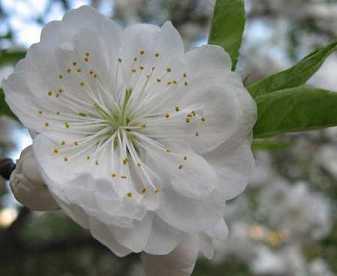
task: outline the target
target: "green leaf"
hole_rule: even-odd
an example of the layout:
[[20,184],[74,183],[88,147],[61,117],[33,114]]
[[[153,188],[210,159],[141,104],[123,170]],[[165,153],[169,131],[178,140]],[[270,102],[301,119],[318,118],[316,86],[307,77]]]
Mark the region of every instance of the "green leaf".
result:
[[248,88],[251,94],[255,97],[274,92],[283,89],[291,88],[299,86],[304,85],[321,66],[330,54],[337,50],[337,41],[327,46],[316,50],[304,58],[304,59],[294,66],[286,70],[276,74],[270,76],[264,79],[251,84]]
[[255,139],[252,145],[252,149],[255,151],[261,151],[282,150],[288,148],[290,144],[288,143],[280,142],[268,139]]
[[245,25],[245,9],[243,0],[217,0],[215,6],[211,28],[209,40],[209,44],[213,44],[218,45],[224,48],[230,55],[232,59],[232,70],[235,70],[236,65],[238,60],[241,43]]
[[6,50],[2,50],[1,52],[0,50],[0,66],[6,65],[9,64],[13,64],[20,60],[21,59],[25,56],[25,52],[23,51],[10,51],[10,52]]
[[254,138],[263,138],[289,132],[296,132],[337,126],[337,92],[333,92],[321,89],[305,86],[298,87],[279,91],[259,97],[256,100],[258,108],[258,118],[257,123],[254,128]]
[[5,101],[5,96],[3,91],[0,87],[0,116],[1,116],[5,115],[10,117],[16,119],[16,116],[14,115]]

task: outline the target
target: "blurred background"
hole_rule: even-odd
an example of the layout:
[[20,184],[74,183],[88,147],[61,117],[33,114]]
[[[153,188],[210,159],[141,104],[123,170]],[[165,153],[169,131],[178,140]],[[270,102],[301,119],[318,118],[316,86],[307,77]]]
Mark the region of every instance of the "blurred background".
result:
[[[229,240],[217,246],[219,252],[213,262],[200,258],[193,276],[244,276],[249,275],[310,276],[337,276],[337,127],[326,130],[283,136],[267,141],[255,141],[254,148],[257,161],[257,168],[245,193],[228,204],[226,218],[231,230]],[[0,275],[7,276],[73,276],[124,276],[143,276],[138,256],[134,255],[120,260],[94,240],[88,234],[60,212],[31,212],[19,205],[9,191],[7,182],[0,178]],[[42,26],[52,20],[59,20],[67,10],[86,4],[94,6],[104,14],[125,25],[137,22],[148,22],[160,24],[170,19],[184,37],[186,48],[192,48],[206,43],[214,1],[210,0],[61,0],[0,0],[0,80],[9,74],[17,60],[23,57],[27,48],[33,43],[38,42]],[[266,75],[283,69],[296,62],[315,48],[336,39],[337,33],[337,0],[246,0],[248,19],[239,70],[245,82],[249,83]],[[0,120],[0,158],[9,157],[15,160],[23,148],[32,143],[28,133],[14,119],[2,116]],[[310,82],[315,85],[337,91],[337,56],[333,55]]]

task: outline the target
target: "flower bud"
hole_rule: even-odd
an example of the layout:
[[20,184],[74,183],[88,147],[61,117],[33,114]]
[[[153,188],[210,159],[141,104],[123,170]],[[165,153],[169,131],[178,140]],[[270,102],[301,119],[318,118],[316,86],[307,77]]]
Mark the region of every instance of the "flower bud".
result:
[[192,273],[198,256],[199,246],[198,241],[194,238],[190,238],[179,245],[174,251],[167,255],[150,255],[143,252],[142,259],[146,276],[190,276]]
[[59,208],[56,202],[51,195],[40,174],[38,170],[38,166],[32,152],[32,147],[30,146],[25,148],[21,154],[19,160],[17,160],[16,168],[13,172],[10,178],[10,186],[15,198],[22,204],[27,207],[33,210],[41,211],[46,210],[54,210]]

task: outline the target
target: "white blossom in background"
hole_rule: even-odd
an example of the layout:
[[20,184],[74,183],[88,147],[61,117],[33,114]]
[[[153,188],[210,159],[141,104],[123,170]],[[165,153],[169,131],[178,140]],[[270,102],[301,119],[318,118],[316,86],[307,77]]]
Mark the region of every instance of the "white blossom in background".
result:
[[259,213],[263,215],[268,222],[270,226],[289,236],[289,238],[307,240],[309,234],[312,239],[320,239],[328,234],[331,229],[331,211],[328,199],[319,193],[310,191],[307,183],[297,183],[292,186],[282,181],[279,181],[265,187],[261,192],[259,198]]
[[208,45],[185,53],[181,37],[169,21],[160,28],[153,25],[137,24],[123,30],[115,23],[107,19],[88,6],[67,13],[62,21],[51,22],[42,31],[40,43],[34,45],[28,50],[26,58],[17,65],[14,72],[3,84],[7,102],[26,127],[36,132],[33,143],[34,154],[42,176],[51,193],[62,209],[80,225],[89,229],[93,236],[119,256],[124,256],[132,252],[144,252],[154,255],[163,255],[171,252],[186,239],[195,238],[206,256],[212,257],[214,241],[225,239],[228,230],[223,218],[226,201],[235,197],[243,191],[253,168],[254,161],[251,150],[251,131],[256,119],[256,107],[237,74],[230,71],[231,65],[230,58],[220,47]]
[[251,263],[251,267],[254,272],[260,275],[284,275],[308,276],[308,272],[306,270],[306,263],[300,248],[294,244],[295,245],[288,246],[276,251],[273,251],[267,247],[261,246],[257,248],[257,255],[253,262]]

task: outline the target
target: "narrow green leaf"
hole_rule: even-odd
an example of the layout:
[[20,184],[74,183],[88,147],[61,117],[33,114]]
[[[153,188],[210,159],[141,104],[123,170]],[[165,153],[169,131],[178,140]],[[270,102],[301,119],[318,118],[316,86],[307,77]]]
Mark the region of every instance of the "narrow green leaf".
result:
[[244,0],[217,0],[215,6],[211,28],[209,39],[209,44],[213,44],[218,45],[224,48],[230,55],[232,59],[232,70],[235,70],[236,65],[238,60],[241,43],[245,25],[245,13]]
[[258,108],[258,118],[257,123],[254,128],[254,138],[262,138],[277,135],[283,133],[304,131],[337,126],[337,92],[333,92],[321,89],[304,86],[298,87],[279,91],[259,97],[256,100]]
[[4,116],[5,115],[10,117],[16,119],[16,116],[14,115],[5,101],[5,96],[2,89],[0,87],[0,116]]
[[250,85],[248,89],[254,97],[255,97],[280,90],[299,86],[304,85],[321,66],[330,54],[337,50],[337,41],[327,46],[316,50],[304,58],[304,59],[294,66],[286,70],[276,74],[270,76],[262,80],[256,82]]

